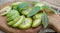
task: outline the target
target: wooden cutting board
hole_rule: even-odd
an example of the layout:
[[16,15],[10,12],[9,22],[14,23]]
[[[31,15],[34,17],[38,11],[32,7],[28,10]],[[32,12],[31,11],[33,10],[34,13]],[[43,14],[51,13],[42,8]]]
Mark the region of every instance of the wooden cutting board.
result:
[[[14,28],[10,28],[12,27],[7,26],[6,21],[6,17],[4,17],[0,15],[0,29],[8,33],[35,33],[39,31],[40,29],[41,31],[42,26],[38,27],[34,29],[31,28],[27,30],[21,30]],[[49,14],[48,16],[50,23],[49,21],[49,26],[50,26],[56,30],[56,31],[60,33],[60,16],[58,16],[54,14]],[[6,3],[1,5],[0,8],[1,9],[6,6],[11,4],[13,2],[8,2]]]
[[[27,30],[23,30],[15,28],[14,28],[7,26],[6,21],[6,17],[0,15],[0,29],[6,32],[7,33],[36,33],[42,29],[42,25],[36,28],[31,28]],[[0,8],[1,9],[6,6],[11,4],[12,3],[14,2],[8,2],[6,3],[1,5]]]
[[7,33],[37,33],[40,29],[41,31],[42,26],[40,26],[36,28],[32,29],[34,28],[31,28],[27,30],[23,30],[15,28],[14,28],[7,26],[6,21],[6,17],[0,15],[0,29],[6,32]]

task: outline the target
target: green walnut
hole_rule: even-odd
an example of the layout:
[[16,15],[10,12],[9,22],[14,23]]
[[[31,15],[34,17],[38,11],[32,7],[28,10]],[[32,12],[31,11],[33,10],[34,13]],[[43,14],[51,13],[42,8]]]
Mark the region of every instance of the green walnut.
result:
[[43,18],[42,17],[43,13],[39,13],[35,15],[34,14],[33,19]]
[[22,10],[21,14],[26,15],[30,12],[31,9],[27,9],[23,11]]
[[30,18],[25,18],[25,21],[17,27],[21,28],[19,29],[27,29],[31,27],[32,23],[32,19]]
[[[11,7],[12,6],[7,6],[2,9],[0,11],[4,13],[0,14],[3,15],[3,16],[7,14],[9,11],[10,13]],[[7,11],[7,9],[8,9],[8,10]]]
[[32,27],[38,27],[41,23],[41,19],[35,19],[33,22]]
[[25,16],[21,15],[23,16],[20,16],[20,19],[12,26],[15,27],[16,27],[23,23],[25,19]]
[[7,21],[10,21],[14,19],[18,16],[19,16],[19,15],[18,11],[14,10],[11,10],[8,14],[7,12],[6,18],[7,16]]
[[15,19],[7,23],[8,25],[12,25],[16,23],[20,18],[20,16],[17,16]]

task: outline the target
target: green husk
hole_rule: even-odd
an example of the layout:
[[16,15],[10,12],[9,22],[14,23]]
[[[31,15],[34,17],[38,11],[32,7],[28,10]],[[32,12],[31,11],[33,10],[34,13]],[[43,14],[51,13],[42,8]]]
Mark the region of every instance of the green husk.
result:
[[33,19],[37,19],[42,18],[43,13],[39,13],[35,15],[34,14]]
[[7,24],[11,26],[17,22],[20,18],[20,16],[17,16],[15,19],[7,23]]
[[25,16],[21,15],[23,16],[20,16],[20,19],[12,26],[15,27],[16,27],[23,23],[25,20]]
[[[5,13],[4,13],[1,14],[2,16],[6,16],[7,13],[10,12],[11,9],[11,6],[7,6],[2,9],[0,11]],[[7,9],[9,9],[7,10]],[[5,12],[4,11],[5,11]]]
[[31,27],[32,23],[32,19],[30,18],[25,18],[25,22],[24,22],[21,24],[19,26],[20,29],[27,29]]
[[32,27],[36,27],[40,26],[41,22],[41,18],[39,19],[35,19],[33,22]]
[[12,11],[10,12],[6,15],[7,19],[7,22],[12,20],[16,18],[18,16],[20,16],[18,12],[19,11],[14,10],[10,10]]

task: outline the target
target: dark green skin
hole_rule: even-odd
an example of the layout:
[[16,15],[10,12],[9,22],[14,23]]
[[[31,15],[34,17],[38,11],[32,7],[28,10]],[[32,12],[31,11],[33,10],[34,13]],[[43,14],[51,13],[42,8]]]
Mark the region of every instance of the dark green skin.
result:
[[24,22],[18,26],[20,29],[27,29],[31,27],[32,23],[32,19],[30,18],[26,18],[25,21],[26,22]]
[[8,25],[12,25],[16,23],[20,18],[20,16],[17,16],[15,19],[7,23]]

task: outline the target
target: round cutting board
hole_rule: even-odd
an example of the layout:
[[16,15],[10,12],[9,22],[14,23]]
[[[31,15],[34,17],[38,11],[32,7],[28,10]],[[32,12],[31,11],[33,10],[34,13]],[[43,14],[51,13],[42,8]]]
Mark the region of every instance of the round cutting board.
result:
[[[9,27],[6,22],[6,17],[0,15],[0,29],[5,32],[8,33],[36,33],[42,29],[42,25],[36,28],[32,28],[25,30],[23,30],[15,28]],[[2,9],[4,7],[11,4],[12,3],[14,2],[7,2],[3,4],[0,6],[0,10],[1,8]],[[13,1],[16,2],[18,1]],[[1,14],[1,10],[0,11]]]

